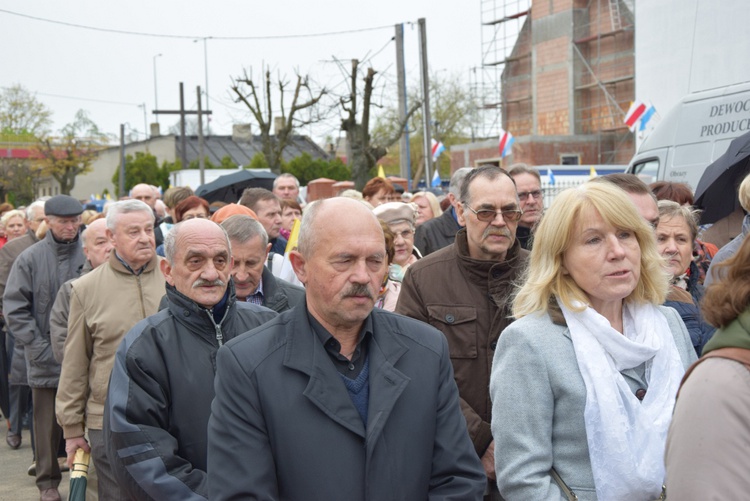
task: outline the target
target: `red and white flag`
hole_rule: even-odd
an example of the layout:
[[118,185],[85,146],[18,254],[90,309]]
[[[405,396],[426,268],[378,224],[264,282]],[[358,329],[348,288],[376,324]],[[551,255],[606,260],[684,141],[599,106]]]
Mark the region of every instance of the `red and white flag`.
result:
[[628,126],[631,131],[635,131],[636,124],[646,111],[648,107],[641,101],[636,99],[631,105],[625,117],[624,123]]

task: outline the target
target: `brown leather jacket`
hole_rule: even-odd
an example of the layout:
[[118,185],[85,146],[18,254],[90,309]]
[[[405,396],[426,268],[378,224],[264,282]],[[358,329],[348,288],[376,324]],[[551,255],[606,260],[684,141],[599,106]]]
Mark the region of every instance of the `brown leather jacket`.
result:
[[494,350],[501,332],[513,321],[511,314],[511,295],[528,258],[528,251],[522,249],[516,240],[503,262],[477,260],[469,257],[466,230],[462,228],[457,234],[455,243],[423,258],[411,266],[406,273],[397,305],[396,312],[428,323],[443,332],[447,338],[456,381],[461,399],[461,407],[467,422],[469,433],[478,455],[482,456],[492,440],[490,425],[492,407],[489,394],[489,382]]

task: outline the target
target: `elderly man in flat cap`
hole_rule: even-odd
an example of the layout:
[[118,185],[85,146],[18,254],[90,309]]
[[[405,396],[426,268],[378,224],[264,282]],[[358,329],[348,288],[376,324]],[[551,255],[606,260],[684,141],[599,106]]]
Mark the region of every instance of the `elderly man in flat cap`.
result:
[[49,199],[44,205],[45,219],[49,229],[44,239],[22,252],[13,264],[3,298],[3,313],[16,342],[24,347],[29,385],[32,389],[33,411],[33,424],[35,433],[36,483],[40,491],[40,501],[53,501],[61,499],[57,488],[62,477],[57,460],[57,452],[61,439],[62,431],[55,419],[55,401],[61,366],[53,357],[50,341],[50,312],[58,290],[63,283],[77,276],[85,260],[79,236],[83,206],[75,199],[67,195],[58,195]]
[[406,269],[421,257],[418,250],[414,246],[415,225],[419,207],[415,204],[399,202],[388,202],[374,208],[373,212],[380,221],[386,225],[390,233],[394,252],[388,270],[388,274],[380,293],[376,306],[389,311],[395,311],[396,305],[402,282]]

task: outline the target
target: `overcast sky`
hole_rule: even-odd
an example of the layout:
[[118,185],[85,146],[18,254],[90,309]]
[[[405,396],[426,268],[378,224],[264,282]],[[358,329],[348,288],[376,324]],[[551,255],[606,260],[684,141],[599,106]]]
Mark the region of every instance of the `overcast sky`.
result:
[[[356,33],[317,37],[244,40],[207,39],[208,85],[212,115],[211,127],[216,134],[230,134],[232,123],[249,121],[246,109],[232,101],[230,91],[231,79],[247,69],[258,75],[263,64],[291,79],[296,69],[313,77],[319,84],[341,91],[346,80],[335,59],[348,68],[350,58],[370,59],[374,68],[383,72],[381,83],[395,82],[395,45],[392,40],[395,24],[405,22],[407,78],[416,82],[419,68],[417,18],[427,19],[428,58],[432,71],[446,70],[466,76],[481,60],[480,1],[381,0],[373,2],[335,0],[315,1],[278,1],[216,0],[209,2],[167,0],[115,2],[68,0],[61,2],[0,0],[0,88],[18,83],[35,93],[53,112],[55,131],[73,119],[76,111],[84,108],[105,132],[119,134],[119,123],[144,132],[144,103],[147,123],[154,122],[154,64],[156,60],[158,104],[160,109],[179,108],[178,83],[185,83],[186,108],[196,110],[196,86],[205,87],[204,46],[203,37],[264,37],[362,30]],[[326,130],[312,130],[315,140],[338,135],[335,122]],[[176,117],[161,116],[162,132],[177,121]],[[110,30],[166,35],[158,37],[122,34],[99,30]],[[61,23],[89,26],[97,31]]]

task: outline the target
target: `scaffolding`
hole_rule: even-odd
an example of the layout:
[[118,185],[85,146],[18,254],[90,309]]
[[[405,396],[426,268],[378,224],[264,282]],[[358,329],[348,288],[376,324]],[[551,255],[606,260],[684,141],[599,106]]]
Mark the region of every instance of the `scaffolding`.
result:
[[[520,62],[518,57],[526,58],[526,65],[530,66],[530,57],[517,55],[515,49],[520,34],[527,23],[532,0],[481,0],[481,38],[482,50],[481,83],[477,85],[477,97],[480,104],[480,115],[479,132],[480,136],[486,138],[498,136],[503,122],[503,104],[507,102],[504,98],[503,74],[511,63]],[[530,102],[530,72],[528,72],[529,87],[526,98]]]
[[[541,0],[535,9],[533,0],[481,0],[481,28],[482,50],[481,82],[475,82],[480,104],[479,130],[483,137],[497,137],[501,126],[516,136],[571,135],[579,144],[595,142],[595,151],[588,150],[586,163],[605,164],[626,164],[634,152],[633,137],[623,122],[624,114],[634,97],[634,27],[633,0]],[[565,77],[565,90],[561,89],[552,98],[543,83],[548,83],[558,64],[569,65],[572,80]],[[572,97],[562,113],[570,119],[551,117],[549,101],[559,98],[559,92]],[[558,38],[562,25],[571,46],[565,47],[547,45],[546,38],[551,25],[549,19],[554,24]],[[560,15],[569,15],[572,21],[567,31]],[[549,57],[553,57],[554,63],[549,67]]]
[[586,6],[578,11],[575,20],[573,38],[573,52],[575,107],[575,134],[593,134],[597,136],[598,164],[626,164],[634,153],[633,136],[623,122],[625,113],[634,97],[635,87],[634,73],[635,69],[634,52],[634,16],[632,0],[589,0]]

